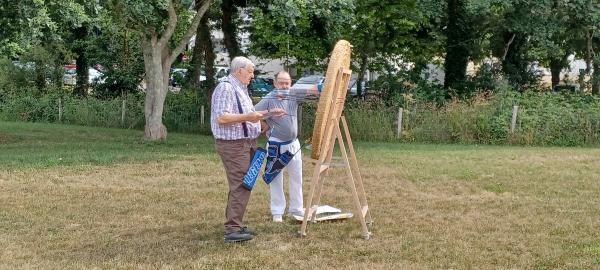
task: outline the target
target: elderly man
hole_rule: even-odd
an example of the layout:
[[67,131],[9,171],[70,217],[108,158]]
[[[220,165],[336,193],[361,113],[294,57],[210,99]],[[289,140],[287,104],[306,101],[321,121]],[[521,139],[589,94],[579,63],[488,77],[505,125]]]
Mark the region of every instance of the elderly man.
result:
[[[290,201],[288,211],[288,216],[304,216],[302,185],[302,161],[300,149],[301,147],[298,138],[298,121],[297,117],[298,105],[308,97],[318,94],[316,88],[298,89],[289,89],[291,85],[291,79],[289,73],[284,71],[280,71],[275,76],[274,84],[275,90],[270,93],[261,100],[255,107],[256,110],[273,110],[280,109],[287,112],[286,116],[275,118],[268,118],[266,121],[270,128],[268,135],[268,148],[267,167],[287,151],[294,155],[286,167],[289,180],[289,193]],[[274,222],[282,222],[286,203],[283,185],[283,172],[279,172],[270,183],[270,206],[272,217]]]
[[[222,160],[227,175],[229,190],[226,210],[225,233],[225,242],[241,242],[253,239],[255,233],[244,225],[242,221],[251,192],[242,186],[243,178],[256,148],[256,139],[261,132],[260,121],[269,111],[255,111],[247,87],[254,75],[254,64],[248,59],[244,57],[237,57],[232,60],[230,68],[230,74],[219,82],[213,93],[211,102],[212,106],[211,113],[211,128],[215,141],[215,147]],[[282,109],[271,110],[270,115],[279,116],[285,114]]]

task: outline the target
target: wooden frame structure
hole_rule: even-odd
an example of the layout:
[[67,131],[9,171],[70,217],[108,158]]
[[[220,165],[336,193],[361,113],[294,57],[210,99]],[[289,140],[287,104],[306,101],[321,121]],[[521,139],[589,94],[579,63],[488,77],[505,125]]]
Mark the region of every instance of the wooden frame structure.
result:
[[[300,236],[306,236],[306,231],[309,220],[316,223],[316,211],[321,199],[324,177],[329,169],[339,165],[332,163],[333,152],[335,148],[336,141],[341,153],[341,167],[344,167],[346,171],[346,179],[352,193],[356,212],[356,216],[360,223],[362,231],[362,235],[364,239],[369,239],[371,236],[367,225],[372,223],[370,212],[356,156],[346,120],[342,114],[349,80],[351,74],[351,70],[340,68],[337,73],[333,94],[333,98],[330,101],[329,111],[325,131],[321,139],[321,145],[318,150],[320,152],[317,159],[310,159],[315,165],[313,173],[308,201],[306,203],[307,207],[299,233]],[[343,130],[340,127],[341,123]]]

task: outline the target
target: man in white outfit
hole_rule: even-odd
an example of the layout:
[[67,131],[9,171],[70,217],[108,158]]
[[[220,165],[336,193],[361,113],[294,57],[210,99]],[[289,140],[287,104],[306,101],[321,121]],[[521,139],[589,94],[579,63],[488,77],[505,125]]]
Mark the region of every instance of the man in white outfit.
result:
[[[302,184],[302,165],[301,148],[298,138],[298,126],[297,115],[298,105],[307,95],[316,94],[316,89],[289,89],[291,85],[291,79],[289,73],[280,70],[275,76],[274,85],[276,89],[264,97],[255,107],[256,110],[269,110],[278,108],[283,109],[288,113],[281,117],[275,117],[267,118],[266,121],[270,128],[267,134],[268,140],[268,158],[272,159],[288,151],[294,155],[286,167],[289,180],[289,202],[288,215],[304,215]],[[282,222],[286,203],[283,185],[283,171],[274,178],[270,184],[270,207],[272,216],[274,222]]]

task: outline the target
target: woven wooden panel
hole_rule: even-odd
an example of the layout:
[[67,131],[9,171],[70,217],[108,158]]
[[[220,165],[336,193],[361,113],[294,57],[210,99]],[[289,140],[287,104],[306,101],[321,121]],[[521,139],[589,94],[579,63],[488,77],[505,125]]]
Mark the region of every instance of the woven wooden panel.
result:
[[[340,68],[349,69],[350,65],[351,49],[351,45],[348,41],[340,40],[336,44],[331,54],[329,61],[325,79],[323,87],[321,91],[317,110],[311,143],[312,147],[311,157],[314,159],[319,159],[327,122],[327,120],[330,116],[332,103],[334,105],[334,97],[338,96],[334,90],[335,80]],[[345,95],[347,86],[343,87],[339,87],[337,90],[343,90]]]

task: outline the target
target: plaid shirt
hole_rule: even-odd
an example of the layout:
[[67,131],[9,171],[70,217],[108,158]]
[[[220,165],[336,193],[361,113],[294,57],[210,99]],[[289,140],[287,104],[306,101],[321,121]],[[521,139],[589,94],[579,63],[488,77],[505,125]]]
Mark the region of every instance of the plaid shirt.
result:
[[[211,128],[213,135],[216,139],[227,140],[235,140],[245,138],[241,123],[229,124],[218,124],[217,118],[227,113],[232,114],[249,113],[247,112],[255,111],[251,100],[248,94],[247,87],[232,75],[229,75],[218,84],[213,93],[211,103]],[[246,122],[248,133],[248,138],[253,139],[258,137],[261,130],[260,123]],[[236,93],[240,101],[243,112],[239,112],[236,97]],[[228,83],[223,81],[230,81]]]

